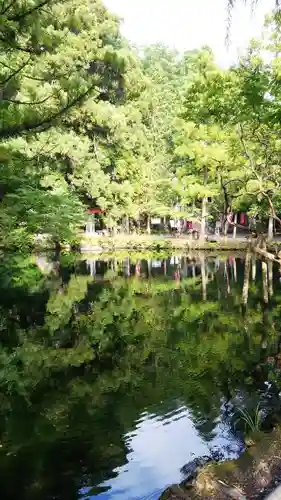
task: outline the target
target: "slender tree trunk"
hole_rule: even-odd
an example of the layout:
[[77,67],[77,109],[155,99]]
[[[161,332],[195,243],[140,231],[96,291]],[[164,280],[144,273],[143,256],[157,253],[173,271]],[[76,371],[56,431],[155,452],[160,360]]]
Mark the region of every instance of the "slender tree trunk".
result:
[[236,258],[233,258],[233,273],[234,281],[237,282],[237,269]]
[[192,203],[192,213],[194,216],[196,209],[195,200],[193,200]]
[[149,279],[151,276],[151,259],[149,259],[147,260],[148,274]]
[[225,263],[225,274],[227,286],[227,293],[230,294],[230,285],[229,274],[227,260]]
[[130,221],[129,216],[126,216],[126,233],[129,234],[130,234]]
[[185,256],[183,257],[184,263],[184,267],[183,265],[184,271],[184,276],[186,279],[188,271],[187,261],[187,257]]
[[[207,214],[208,200],[206,196],[204,196],[202,200],[202,205],[201,224],[201,237],[205,237],[206,231],[206,220]],[[205,166],[204,171],[204,186],[206,186],[207,185],[208,175],[207,169]]]
[[168,233],[167,218],[165,215],[163,219],[164,231],[166,233]]
[[224,237],[227,237],[228,232],[229,224],[227,220],[226,219],[224,225],[224,229],[223,233]]
[[237,212],[235,212],[234,217],[234,222],[233,233],[233,237],[235,240],[237,233],[237,214],[238,216]]
[[265,304],[268,304],[269,297],[268,284],[267,265],[267,264],[263,259],[262,264],[262,277],[263,295],[263,299]]
[[269,216],[268,227],[268,240],[272,240],[273,238],[273,222],[274,220],[272,216]]
[[96,260],[89,260],[88,262],[89,264],[90,270],[90,274],[93,278],[96,274]]
[[193,263],[192,266],[192,277],[195,278],[196,278],[196,270],[195,263]]
[[249,286],[250,268],[251,256],[250,252],[247,252],[245,260],[244,271],[244,279],[242,295],[242,301],[244,306],[248,305],[247,304],[248,298]]
[[263,307],[263,325],[261,337],[261,345],[260,343],[261,350],[266,351],[268,344],[268,334],[270,329],[269,316],[269,308],[267,302]]
[[256,279],[256,257],[257,256],[253,255],[252,260],[252,280],[255,281]]
[[228,208],[227,206],[224,210],[223,221],[222,233],[224,237],[226,237],[228,233],[229,224],[228,221]]
[[201,225],[201,237],[204,237],[206,233],[206,225],[207,207],[207,197],[203,197],[202,202],[202,208]]
[[130,259],[131,258],[127,257],[124,262],[124,266],[125,274],[126,277],[130,277]]
[[147,233],[150,234],[151,234],[151,218],[149,214],[147,217]]
[[273,263],[272,261],[268,261],[267,263],[268,271],[268,282],[269,288],[268,286],[269,293],[269,297],[272,297],[274,292],[273,287]]
[[205,264],[205,256],[203,255],[200,256],[201,268],[202,286],[202,297],[205,302],[207,299],[207,280]]

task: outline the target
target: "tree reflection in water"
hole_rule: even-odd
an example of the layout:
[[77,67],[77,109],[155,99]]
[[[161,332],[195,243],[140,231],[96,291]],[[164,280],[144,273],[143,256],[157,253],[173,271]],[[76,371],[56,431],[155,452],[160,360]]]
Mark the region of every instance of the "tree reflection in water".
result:
[[88,498],[97,494],[102,498],[155,498],[168,484],[180,480],[180,468],[195,455],[205,454],[210,448],[219,447],[227,456],[239,453],[244,446],[241,438],[242,426],[235,425],[238,409],[246,407],[250,411],[259,401],[265,412],[279,408],[280,338],[280,318],[281,298],[278,270],[271,264],[255,259],[252,255],[208,257],[203,254],[192,256],[115,256],[101,260],[97,256],[82,260],[73,255],[64,255],[57,263],[50,258],[7,255],[3,257],[0,270],[1,302],[1,328],[0,487],[1,498],[27,500]]

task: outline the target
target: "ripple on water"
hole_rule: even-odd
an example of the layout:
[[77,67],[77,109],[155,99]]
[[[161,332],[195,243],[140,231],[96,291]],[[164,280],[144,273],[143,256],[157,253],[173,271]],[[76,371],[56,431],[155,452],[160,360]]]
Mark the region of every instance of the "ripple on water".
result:
[[239,446],[235,449],[236,443],[228,428],[220,422],[216,426],[211,440],[208,444],[194,424],[188,408],[178,401],[174,401],[174,407],[165,413],[161,414],[161,406],[158,414],[147,410],[141,413],[135,423],[134,429],[124,435],[123,439],[128,451],[126,465],[114,469],[115,476],[102,483],[101,487],[107,487],[108,491],[99,494],[94,498],[113,500],[145,500],[158,499],[162,491],[170,484],[181,481],[183,477],[180,471],[183,465],[196,457],[210,453],[211,447],[227,450],[227,446],[233,455],[237,455]]

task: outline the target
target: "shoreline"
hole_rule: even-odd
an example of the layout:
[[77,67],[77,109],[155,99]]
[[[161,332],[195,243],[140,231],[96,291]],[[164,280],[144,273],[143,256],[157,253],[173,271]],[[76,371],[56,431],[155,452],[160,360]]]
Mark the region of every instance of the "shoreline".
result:
[[248,240],[244,240],[225,238],[218,240],[204,241],[206,240],[193,240],[186,237],[178,238],[163,236],[117,236],[115,237],[85,237],[81,238],[80,245],[81,252],[117,251],[120,250],[159,250],[183,250],[187,251],[192,250],[246,250],[249,245]]
[[225,500],[232,498],[238,500],[277,500],[281,498],[281,426],[277,426],[272,432],[266,433],[261,433],[256,437],[256,441],[243,452],[237,459],[220,462],[212,462],[197,469],[195,479],[191,480],[184,480],[179,484],[168,487],[162,494],[159,500],[204,500],[208,499]]

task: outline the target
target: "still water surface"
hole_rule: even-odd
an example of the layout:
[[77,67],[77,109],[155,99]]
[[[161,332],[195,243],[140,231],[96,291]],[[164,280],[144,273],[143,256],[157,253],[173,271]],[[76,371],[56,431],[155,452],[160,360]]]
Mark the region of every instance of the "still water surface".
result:
[[0,421],[1,442],[0,453],[0,497],[6,499],[40,500],[45,499],[69,500],[84,499],[132,500],[158,499],[165,487],[184,478],[181,467],[194,458],[218,450],[223,458],[236,457],[243,451],[245,429],[239,410],[246,407],[250,413],[260,404],[265,418],[274,409],[279,410],[281,319],[281,288],[279,269],[250,257],[245,256],[225,255],[206,258],[203,253],[191,259],[177,255],[151,258],[114,256],[103,260],[94,255],[83,261],[67,254],[57,262],[40,255],[36,261],[7,257],[0,275],[1,293],[1,398]]

